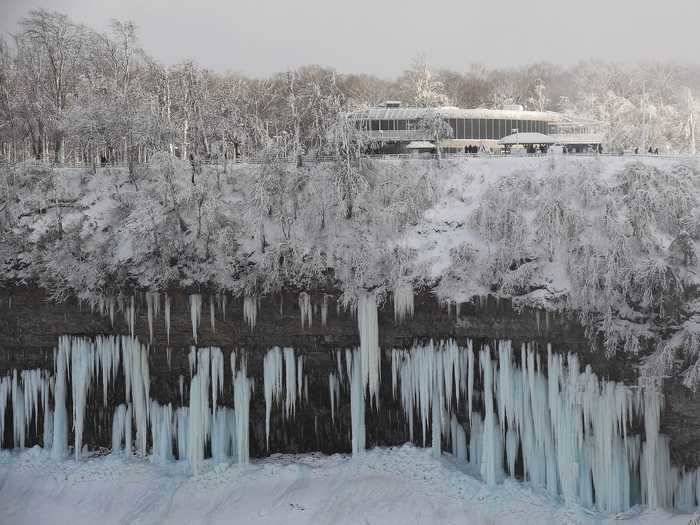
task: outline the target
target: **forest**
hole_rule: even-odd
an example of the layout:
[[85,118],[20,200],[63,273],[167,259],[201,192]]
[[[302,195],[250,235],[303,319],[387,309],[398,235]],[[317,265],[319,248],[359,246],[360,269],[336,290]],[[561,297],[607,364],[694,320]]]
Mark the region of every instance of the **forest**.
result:
[[9,162],[37,159],[72,165],[143,163],[156,153],[168,153],[183,159],[228,159],[272,153],[277,156],[336,154],[343,136],[343,118],[348,112],[394,99],[408,105],[498,109],[511,104],[521,104],[528,110],[564,112],[599,121],[604,131],[607,150],[632,149],[642,143],[653,145],[665,153],[695,153],[696,94],[700,89],[700,66],[675,63],[609,63],[590,60],[566,67],[544,62],[511,69],[465,63],[461,71],[431,69],[424,57],[406,57],[407,69],[397,78],[380,78],[370,75],[335,71],[332,67],[311,65],[256,78],[236,73],[235,52],[231,57],[230,71],[209,71],[189,59],[174,65],[161,64],[140,47],[138,29],[133,22],[112,20],[106,34],[72,21],[66,14],[44,10],[31,10],[20,20],[17,32],[0,40],[0,159]]

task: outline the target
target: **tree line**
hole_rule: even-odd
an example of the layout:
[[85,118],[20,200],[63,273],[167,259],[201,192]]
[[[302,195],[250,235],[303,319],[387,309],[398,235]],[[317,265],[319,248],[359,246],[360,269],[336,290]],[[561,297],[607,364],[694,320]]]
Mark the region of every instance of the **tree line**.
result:
[[19,22],[17,33],[0,40],[0,158],[13,162],[34,159],[91,164],[102,162],[143,162],[156,153],[165,152],[184,159],[233,158],[273,151],[275,155],[323,154],[337,152],[353,139],[343,118],[346,112],[391,100],[419,106],[453,105],[466,108],[497,108],[516,103],[535,111],[559,111],[600,121],[608,149],[631,149],[644,144],[675,152],[695,153],[695,120],[698,107],[694,95],[700,88],[700,65],[668,63],[617,64],[590,60],[568,67],[544,63],[506,69],[467,64],[463,72],[430,69],[421,57],[397,78],[386,79],[364,74],[344,74],[327,67],[307,66],[261,78],[211,71],[187,60],[170,67],[159,63],[140,47],[137,29],[133,22],[112,20],[108,32],[100,32],[73,21],[65,14],[41,9],[29,11]]

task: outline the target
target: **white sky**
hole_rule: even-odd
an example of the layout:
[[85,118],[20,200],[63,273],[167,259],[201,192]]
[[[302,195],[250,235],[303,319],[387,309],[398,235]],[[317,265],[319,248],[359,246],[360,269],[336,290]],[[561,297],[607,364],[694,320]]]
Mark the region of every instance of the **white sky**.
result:
[[138,24],[141,44],[147,52],[163,63],[171,64],[190,57],[206,67],[221,71],[232,70],[254,75],[263,75],[306,64],[319,64],[333,67],[342,72],[364,72],[390,78],[408,67],[415,56],[422,52],[432,66],[464,71],[472,62],[501,67],[546,61],[567,65],[583,59],[596,58],[608,61],[669,60],[698,63],[700,55],[700,0],[585,0],[574,2],[567,0],[479,0],[403,0],[204,0],[0,0],[0,33],[16,31],[18,21],[30,8],[41,7],[65,12],[75,20],[97,29],[106,29],[109,18],[129,19]]

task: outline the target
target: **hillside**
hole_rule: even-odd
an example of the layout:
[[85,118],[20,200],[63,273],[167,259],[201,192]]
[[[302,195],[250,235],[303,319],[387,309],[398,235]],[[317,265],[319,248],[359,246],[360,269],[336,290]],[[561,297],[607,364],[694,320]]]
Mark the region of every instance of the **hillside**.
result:
[[347,163],[319,163],[298,168],[271,158],[262,165],[195,166],[163,156],[135,169],[106,168],[96,170],[52,169],[43,165],[23,164],[2,168],[2,278],[6,284],[31,284],[46,288],[56,302],[74,296],[93,305],[118,294],[176,289],[247,296],[271,295],[282,290],[340,290],[346,304],[353,304],[361,290],[374,290],[379,298],[408,296],[412,290],[431,289],[443,302],[466,302],[487,294],[514,299],[515,304],[575,312],[589,329],[591,342],[610,354],[620,351],[651,353],[646,369],[652,373],[683,372],[687,386],[694,386],[700,327],[696,317],[697,241],[700,237],[700,169],[695,161],[678,158],[570,157],[447,159],[439,166],[431,160],[364,160]]

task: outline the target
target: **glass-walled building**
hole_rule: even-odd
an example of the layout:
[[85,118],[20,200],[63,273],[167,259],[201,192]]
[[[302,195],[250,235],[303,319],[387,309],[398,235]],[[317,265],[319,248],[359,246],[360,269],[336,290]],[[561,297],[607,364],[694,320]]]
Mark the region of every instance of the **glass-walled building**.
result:
[[378,107],[352,113],[350,117],[355,121],[355,125],[366,132],[369,140],[379,145],[379,149],[384,152],[404,152],[408,144],[414,141],[430,141],[434,139],[425,128],[425,120],[441,116],[451,129],[451,137],[441,142],[442,147],[450,150],[461,151],[467,146],[478,146],[495,147],[498,140],[514,133],[567,134],[567,143],[573,145],[583,130],[587,133],[582,146],[592,146],[600,143],[600,138],[597,133],[596,122],[585,121],[585,127],[577,124],[577,120],[558,113],[526,111],[519,106],[502,110],[480,109],[464,109],[453,107],[429,108],[401,107],[393,103],[386,106]]

